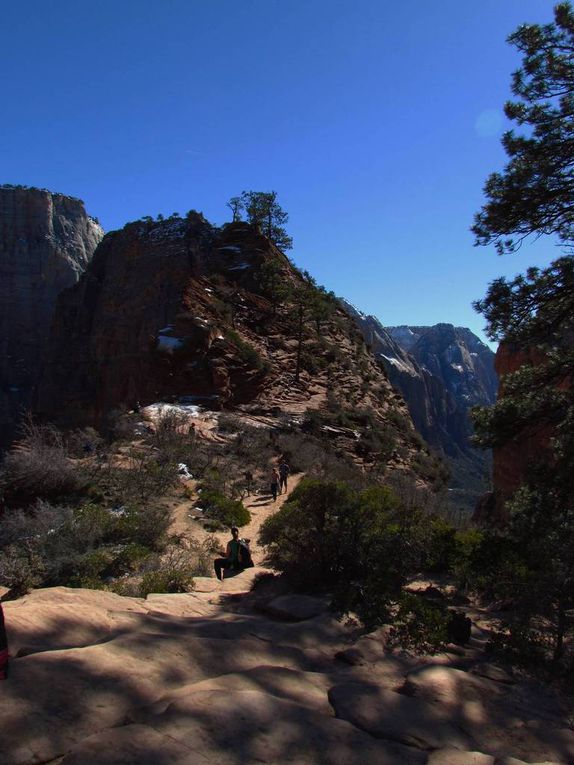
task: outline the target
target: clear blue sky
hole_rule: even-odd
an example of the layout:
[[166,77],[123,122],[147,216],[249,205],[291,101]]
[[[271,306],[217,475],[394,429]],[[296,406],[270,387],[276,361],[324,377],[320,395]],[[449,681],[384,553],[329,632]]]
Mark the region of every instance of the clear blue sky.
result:
[[452,322],[480,332],[484,322],[470,307],[496,275],[512,275],[532,264],[545,264],[559,253],[550,241],[527,247],[514,257],[498,258],[493,249],[473,248],[469,226],[481,203],[483,184],[488,174],[505,163],[499,139],[505,124],[501,108],[510,93],[510,72],[519,66],[519,56],[504,40],[521,22],[550,22],[553,3],[543,0],[108,0],[0,0],[0,182],[40,186],[80,197],[108,231],[144,215],[198,209],[217,225],[228,219],[226,200],[243,190],[276,190],[290,217],[288,228],[294,239],[293,259],[321,282],[386,324]]

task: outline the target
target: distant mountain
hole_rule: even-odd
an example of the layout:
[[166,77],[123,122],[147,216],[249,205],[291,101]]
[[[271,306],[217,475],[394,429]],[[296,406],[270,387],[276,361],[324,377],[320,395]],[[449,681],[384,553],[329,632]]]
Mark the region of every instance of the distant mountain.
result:
[[75,284],[104,234],[97,221],[88,216],[81,200],[42,189],[5,185],[0,187],[0,448],[10,442],[21,410],[30,406],[34,386],[37,380],[57,297],[65,288]]
[[391,382],[403,395],[416,428],[428,443],[447,458],[452,472],[451,489],[452,499],[468,510],[472,508],[475,499],[488,487],[489,456],[473,447],[470,441],[472,426],[469,413],[472,406],[492,404],[496,398],[497,378],[494,368],[494,353],[468,329],[444,323],[429,327],[409,326],[384,327],[376,317],[364,314],[343,299],[342,305],[355,320],[365,340],[384,367]]

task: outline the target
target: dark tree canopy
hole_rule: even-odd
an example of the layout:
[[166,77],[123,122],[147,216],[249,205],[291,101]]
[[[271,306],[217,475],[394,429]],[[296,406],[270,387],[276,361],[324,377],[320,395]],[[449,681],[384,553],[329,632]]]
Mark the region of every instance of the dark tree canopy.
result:
[[497,279],[490,286],[485,298],[474,305],[487,319],[487,332],[492,339],[502,341],[534,360],[503,378],[504,394],[493,407],[476,409],[473,414],[477,444],[493,448],[513,441],[518,450],[523,437],[539,435],[541,447],[539,459],[530,464],[524,483],[506,505],[508,516],[507,538],[520,554],[522,576],[508,581],[508,591],[527,631],[533,631],[533,617],[543,615],[552,624],[554,661],[563,659],[566,634],[574,627],[567,615],[574,604],[574,388],[574,256],[567,250],[574,245],[574,14],[569,3],[561,3],[554,8],[555,21],[547,25],[523,25],[508,39],[523,55],[521,68],[513,74],[512,91],[518,100],[506,103],[506,115],[523,129],[521,135],[509,130],[502,139],[509,161],[503,172],[490,175],[485,188],[487,200],[472,226],[478,245],[495,244],[500,254],[517,250],[528,236],[555,235],[568,252],[545,269],[532,268],[511,280]]
[[476,217],[473,229],[477,245],[495,244],[500,254],[516,250],[528,235],[555,234],[565,245],[571,245],[574,238],[574,14],[570,3],[560,3],[554,8],[555,21],[549,25],[523,24],[508,39],[523,56],[521,68],[512,75],[512,91],[516,99],[505,104],[505,115],[523,130],[519,133],[512,129],[504,134],[503,144],[509,160],[503,172],[490,175],[485,186],[487,201]]
[[249,223],[259,226],[265,235],[278,247],[283,250],[292,249],[292,238],[288,235],[284,226],[288,219],[288,215],[277,202],[277,191],[267,192],[244,191],[240,196],[231,198],[227,204],[232,211],[234,221],[240,220],[242,212],[245,212]]

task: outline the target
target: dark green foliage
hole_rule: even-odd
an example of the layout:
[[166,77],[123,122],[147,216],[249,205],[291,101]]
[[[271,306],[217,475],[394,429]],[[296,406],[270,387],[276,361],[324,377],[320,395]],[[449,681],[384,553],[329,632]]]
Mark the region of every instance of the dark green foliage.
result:
[[95,586],[95,582],[130,572],[155,551],[165,548],[170,520],[168,509],[132,507],[114,511],[95,504],[85,504],[75,508],[53,506],[40,501],[29,511],[14,511],[3,517],[0,529],[0,582],[18,592],[24,592],[31,586],[45,585]]
[[257,283],[262,293],[272,301],[274,308],[285,301],[290,296],[290,286],[286,279],[286,270],[279,260],[275,259],[267,260],[259,267],[256,277]]
[[232,197],[227,205],[232,211],[234,221],[241,220],[241,213],[245,212],[249,223],[260,227],[264,234],[278,247],[283,250],[292,248],[292,238],[288,235],[284,226],[288,220],[288,215],[277,202],[277,195],[275,191],[267,192],[243,191],[240,197]]
[[429,601],[410,593],[403,593],[399,600],[396,612],[393,617],[393,626],[390,631],[388,642],[389,647],[399,646],[420,654],[436,652],[448,643],[448,613],[444,606]]
[[251,519],[251,515],[241,501],[230,499],[220,492],[214,489],[203,489],[200,496],[201,506],[209,517],[229,527],[234,526],[243,526],[249,523]]
[[523,24],[508,39],[523,56],[522,67],[513,74],[512,91],[517,100],[505,104],[506,116],[525,130],[519,135],[512,129],[503,136],[503,144],[509,160],[504,172],[491,174],[484,190],[488,200],[476,218],[473,230],[479,244],[495,243],[500,253],[516,250],[528,235],[555,233],[564,243],[570,243],[574,235],[572,208],[574,201],[574,180],[571,173],[574,159],[574,16],[570,3],[559,3],[554,10],[554,23],[546,25]]
[[[507,506],[508,521],[496,546],[505,548],[504,560],[498,562],[498,583],[484,569],[482,587],[493,588],[513,600],[517,618],[509,634],[520,634],[520,644],[528,643],[528,630],[536,631],[541,619],[545,622],[555,662],[562,660],[567,635],[573,626],[567,614],[574,604],[574,389],[572,385],[574,354],[572,347],[574,312],[574,258],[566,255],[544,269],[531,268],[513,280],[499,279],[491,284],[486,297],[475,306],[487,318],[490,338],[502,340],[513,350],[524,353],[525,365],[503,379],[504,394],[493,408],[474,410],[476,440],[482,447],[498,446],[538,434],[541,441],[540,459],[529,467],[525,483]],[[516,250],[528,235],[555,234],[566,247],[574,243],[574,187],[572,171],[574,156],[574,14],[569,3],[561,3],[554,8],[554,22],[547,25],[523,25],[509,39],[523,55],[522,67],[513,75],[513,94],[519,99],[506,105],[507,116],[526,129],[523,136],[510,131],[502,139],[510,160],[503,174],[492,174],[486,185],[487,202],[476,218],[474,229],[479,244],[495,243],[500,253]],[[542,433],[553,435],[545,448]]]
[[267,547],[270,564],[287,575],[295,584],[306,588],[326,587],[336,592],[336,604],[341,610],[357,612],[367,627],[375,627],[390,620],[397,606],[404,602],[402,588],[408,577],[416,572],[424,561],[430,518],[425,512],[415,507],[406,507],[388,487],[371,487],[359,492],[343,482],[307,480],[301,482],[281,509],[263,524],[259,541]]
[[163,569],[148,572],[143,575],[141,583],[139,587],[139,596],[145,598],[151,593],[177,593],[188,592],[192,590],[194,585],[193,575],[192,571],[161,568]]
[[248,342],[242,339],[240,335],[234,330],[230,329],[226,331],[226,338],[236,347],[239,358],[247,365],[252,368],[264,372],[268,371],[269,366],[267,361],[262,357],[255,347]]

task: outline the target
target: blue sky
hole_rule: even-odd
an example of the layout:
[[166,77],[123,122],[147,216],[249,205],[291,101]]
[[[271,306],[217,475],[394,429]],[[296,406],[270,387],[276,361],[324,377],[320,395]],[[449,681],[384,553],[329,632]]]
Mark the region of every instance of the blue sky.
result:
[[244,190],[276,190],[290,217],[288,228],[294,239],[293,259],[325,285],[386,324],[432,324],[442,321],[470,327],[479,334],[484,322],[470,307],[493,278],[547,262],[559,254],[552,241],[541,241],[511,257],[499,258],[492,248],[474,248],[469,226],[480,205],[485,177],[505,162],[499,139],[505,124],[501,106],[510,94],[510,72],[519,66],[519,56],[504,40],[521,22],[550,22],[553,3],[537,0],[227,0],[0,0],[0,182],[36,185],[80,197],[108,231],[144,215],[198,209],[217,225],[230,218],[225,201]]

